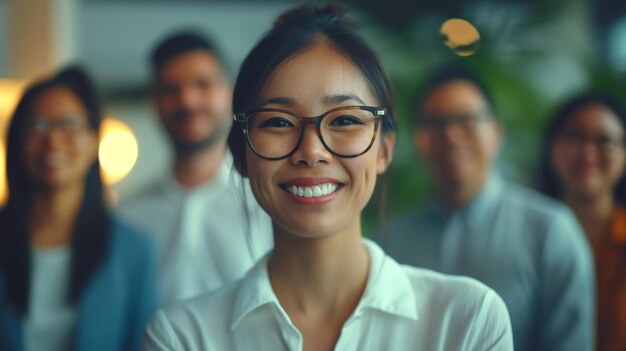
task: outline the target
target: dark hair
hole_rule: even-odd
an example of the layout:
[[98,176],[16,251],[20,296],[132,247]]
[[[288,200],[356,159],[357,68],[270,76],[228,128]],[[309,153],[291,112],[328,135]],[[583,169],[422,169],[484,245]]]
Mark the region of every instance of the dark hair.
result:
[[[592,105],[601,105],[612,111],[617,117],[624,130],[626,130],[626,110],[619,100],[608,94],[593,91],[583,93],[569,99],[556,109],[547,127],[536,173],[536,183],[539,190],[552,197],[559,198],[564,195],[561,182],[552,165],[551,154],[551,148],[556,138],[563,130],[563,129],[581,108]],[[622,205],[626,205],[626,173],[624,173],[618,182],[614,190],[614,199]]]
[[222,56],[216,45],[210,39],[195,32],[189,31],[182,31],[170,35],[157,44],[150,57],[154,75],[157,75],[168,62],[177,57],[190,52],[198,50],[206,51],[214,55],[220,64],[223,64]]
[[425,81],[415,95],[413,109],[417,109],[416,119],[420,118],[420,111],[425,101],[433,91],[444,85],[454,82],[463,81],[469,82],[477,88],[488,104],[490,109],[494,109],[494,101],[491,93],[487,86],[480,76],[476,72],[466,65],[458,63],[450,63],[440,67],[425,79]]
[[[262,37],[243,62],[236,83],[233,96],[233,112],[244,112],[254,108],[262,86],[277,66],[294,55],[320,42],[326,42],[350,59],[354,65],[358,67],[369,83],[380,104],[389,111],[389,117],[383,118],[382,133],[395,131],[395,108],[391,86],[386,73],[376,55],[356,31],[354,25],[343,17],[344,11],[337,5],[323,6],[304,4],[287,11],[277,18],[272,29]],[[234,157],[234,165],[239,172],[246,176],[245,153],[245,142],[242,125],[235,122],[228,137],[228,145]]]
[[[55,88],[67,88],[80,99],[88,112],[88,126],[95,132],[99,131],[101,119],[100,103],[93,86],[86,74],[80,68],[72,67],[64,70],[51,78],[33,84],[24,93],[12,117],[8,132],[6,166],[9,195],[8,202],[0,214],[0,270],[3,274],[6,284],[6,299],[22,314],[27,314],[30,289],[31,265],[31,249],[28,223],[32,209],[30,201],[33,190],[26,172],[23,159],[24,140],[32,106],[36,99],[44,93]],[[86,176],[84,197],[74,227],[71,242],[71,257],[69,301],[75,303],[88,282],[104,259],[108,251],[109,241],[110,220],[103,197],[103,187],[100,175],[99,163],[96,159]]]

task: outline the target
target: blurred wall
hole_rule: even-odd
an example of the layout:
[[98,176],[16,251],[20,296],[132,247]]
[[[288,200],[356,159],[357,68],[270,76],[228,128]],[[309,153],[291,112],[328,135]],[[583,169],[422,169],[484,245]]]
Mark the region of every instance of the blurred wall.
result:
[[135,2],[131,3],[117,2],[88,2],[83,4],[79,50],[83,59],[91,69],[100,83],[106,90],[145,83],[149,77],[149,68],[146,64],[149,51],[160,38],[174,30],[182,28],[196,28],[210,35],[217,43],[230,63],[229,70],[233,76],[245,55],[263,32],[270,28],[272,19],[289,4],[289,2],[247,3],[169,2]]
[[621,72],[626,72],[626,16],[624,16],[619,20],[617,20],[608,32],[608,59],[612,69]]
[[7,35],[6,35],[8,28],[7,29],[6,12],[6,1],[0,0],[0,33],[4,33],[0,35],[0,77],[5,77],[8,75],[7,66]]

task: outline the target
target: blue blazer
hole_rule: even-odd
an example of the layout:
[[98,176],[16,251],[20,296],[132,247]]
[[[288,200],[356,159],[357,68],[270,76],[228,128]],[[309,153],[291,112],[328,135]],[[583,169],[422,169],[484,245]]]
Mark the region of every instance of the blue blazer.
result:
[[[156,254],[154,245],[149,237],[112,218],[110,249],[107,257],[83,291],[76,306],[77,315],[76,336],[76,351],[88,350],[93,351],[139,350],[143,331],[150,317],[157,307],[156,294]],[[4,277],[0,273],[0,350],[24,351],[24,346],[22,317],[6,302]]]

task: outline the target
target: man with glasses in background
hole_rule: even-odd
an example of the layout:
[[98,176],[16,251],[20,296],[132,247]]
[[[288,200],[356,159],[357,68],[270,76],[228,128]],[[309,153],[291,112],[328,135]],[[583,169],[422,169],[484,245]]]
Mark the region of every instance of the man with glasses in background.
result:
[[385,226],[379,238],[387,247],[388,253],[403,263],[448,273],[473,277],[488,285],[501,295],[510,313],[516,350],[592,350],[594,343],[595,294],[591,253],[578,223],[565,206],[523,187],[506,180],[492,168],[500,146],[503,133],[501,122],[494,117],[490,95],[485,86],[473,72],[462,66],[445,66],[428,79],[418,101],[414,141],[433,179],[435,195],[419,208]]
[[139,227],[153,234],[159,251],[159,266],[160,294],[163,305],[215,289],[228,282],[241,278],[252,265],[272,247],[271,220],[253,198],[249,185],[233,168],[232,156],[226,145],[226,138],[231,125],[231,89],[222,60],[213,43],[194,32],[180,32],[165,38],[154,50],[151,57],[155,103],[161,122],[174,148],[173,171],[160,181],[145,189],[136,196],[121,204],[117,212]]

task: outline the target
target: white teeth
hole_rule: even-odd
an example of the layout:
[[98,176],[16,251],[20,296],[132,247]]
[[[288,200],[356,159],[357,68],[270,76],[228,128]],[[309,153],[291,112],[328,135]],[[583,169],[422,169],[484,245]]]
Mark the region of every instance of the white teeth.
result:
[[309,198],[314,197],[318,197],[330,194],[334,192],[338,189],[338,185],[331,183],[327,183],[325,184],[308,187],[301,187],[294,185],[288,186],[287,188],[290,193],[296,196],[301,197]]
[[313,186],[313,190],[312,195],[316,197],[322,196],[322,191],[320,187],[319,186],[315,186],[314,188]]
[[321,191],[321,195],[325,195],[329,194],[329,190],[328,185],[324,184],[323,186],[322,184]]

